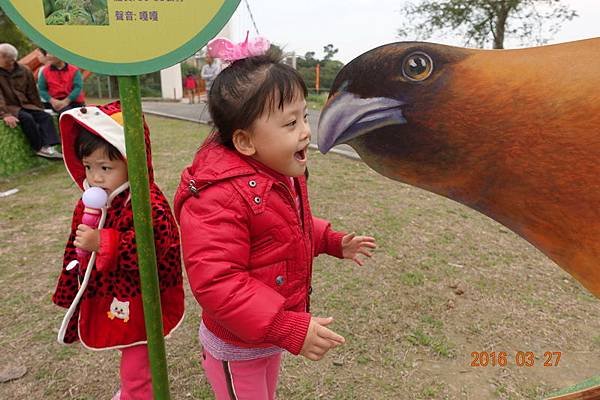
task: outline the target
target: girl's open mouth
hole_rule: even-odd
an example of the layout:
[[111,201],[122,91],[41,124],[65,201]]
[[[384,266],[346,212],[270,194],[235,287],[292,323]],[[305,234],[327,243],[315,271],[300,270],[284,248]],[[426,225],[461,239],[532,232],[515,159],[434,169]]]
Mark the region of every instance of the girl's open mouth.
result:
[[303,150],[298,151],[294,154],[294,158],[299,161],[303,162],[306,161],[306,148],[301,149]]

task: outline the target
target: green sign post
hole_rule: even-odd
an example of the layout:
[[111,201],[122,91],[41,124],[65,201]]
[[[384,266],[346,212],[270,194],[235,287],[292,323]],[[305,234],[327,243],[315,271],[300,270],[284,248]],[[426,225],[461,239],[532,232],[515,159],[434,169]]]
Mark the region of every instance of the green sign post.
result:
[[155,398],[161,400],[170,399],[154,242],[140,92],[138,75],[156,71],[178,63],[201,48],[221,30],[238,6],[240,0],[196,0],[146,1],[94,0],[83,5],[79,2],[48,0],[0,0],[0,6],[16,25],[37,44],[70,63],[97,73],[118,76],[119,89],[122,106],[128,163],[128,173],[131,189],[142,294],[154,393]]

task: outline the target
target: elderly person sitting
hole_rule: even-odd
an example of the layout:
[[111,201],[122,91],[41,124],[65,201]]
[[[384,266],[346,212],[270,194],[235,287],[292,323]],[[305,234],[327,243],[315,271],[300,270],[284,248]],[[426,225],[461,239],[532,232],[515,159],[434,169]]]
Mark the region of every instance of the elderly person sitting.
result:
[[36,154],[43,157],[61,159],[63,155],[52,147],[60,142],[51,116],[44,111],[33,75],[30,70],[16,62],[18,55],[17,48],[7,43],[1,43],[0,48],[0,117],[8,127],[14,128],[19,124]]

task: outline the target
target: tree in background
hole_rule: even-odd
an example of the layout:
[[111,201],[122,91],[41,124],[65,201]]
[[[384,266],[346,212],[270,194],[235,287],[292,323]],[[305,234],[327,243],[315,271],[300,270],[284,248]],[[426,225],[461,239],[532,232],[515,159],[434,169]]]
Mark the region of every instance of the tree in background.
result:
[[181,72],[183,77],[188,76],[186,75],[191,74],[197,77],[201,76],[200,75],[200,69],[194,65],[187,62],[183,62],[180,64],[181,68]]
[[331,43],[323,47],[324,55],[322,60],[315,58],[315,52],[311,51],[306,53],[303,57],[299,57],[297,61],[297,67],[298,71],[305,81],[309,89],[314,89],[316,82],[316,73],[315,68],[317,64],[320,64],[320,88],[327,90],[331,87],[336,76],[339,71],[345,65],[341,62],[331,58],[339,51]]
[[16,26],[8,17],[0,7],[0,43],[10,43],[18,49],[19,53],[19,57],[26,55],[36,47]]
[[421,39],[427,39],[443,30],[457,32],[466,38],[466,46],[474,44],[479,47],[485,47],[486,42],[491,40],[494,49],[503,49],[505,36],[516,37],[524,44],[529,44],[533,39],[538,46],[545,43],[549,40],[544,35],[544,27],[550,36],[554,34],[559,30],[562,23],[573,19],[578,15],[560,0],[428,0],[424,0],[417,3],[410,3],[403,7],[401,11],[409,20],[416,19],[417,23],[411,27],[398,29],[399,37],[407,37],[411,31]]
[[334,48],[333,44],[329,44],[323,47],[323,51],[325,54],[323,61],[327,61],[332,60],[334,55],[337,53],[338,53],[339,49],[335,48]]
[[298,61],[298,65],[304,67],[315,67],[319,62],[319,60],[315,58],[315,52],[311,51],[306,53],[304,57],[300,57]]

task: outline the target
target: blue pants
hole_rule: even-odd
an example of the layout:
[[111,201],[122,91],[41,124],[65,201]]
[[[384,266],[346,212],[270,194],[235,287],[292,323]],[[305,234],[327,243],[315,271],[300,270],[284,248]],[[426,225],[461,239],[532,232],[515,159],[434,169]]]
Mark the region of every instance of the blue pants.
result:
[[55,145],[60,143],[52,118],[48,113],[38,110],[33,110],[21,108],[18,113],[17,119],[18,117],[23,132],[27,138],[31,146],[34,151],[39,151],[42,147]]

